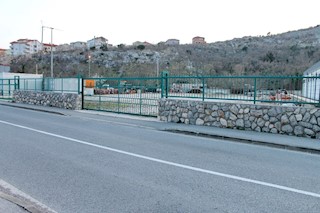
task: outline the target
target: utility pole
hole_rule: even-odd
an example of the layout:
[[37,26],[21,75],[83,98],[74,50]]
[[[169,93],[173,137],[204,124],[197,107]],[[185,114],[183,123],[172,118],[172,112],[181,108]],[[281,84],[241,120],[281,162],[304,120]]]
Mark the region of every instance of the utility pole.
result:
[[157,76],[155,77],[159,77],[159,58],[157,58]]
[[88,66],[89,70],[89,79],[91,76],[91,56],[89,53],[88,58],[88,65],[89,67]]
[[53,78],[53,30],[59,30],[52,27],[44,26],[42,26],[42,39],[41,39],[42,41],[41,42],[43,46],[43,29],[46,28],[51,30],[51,42],[50,46],[51,52],[51,78]]
[[159,62],[160,56],[158,52],[156,52],[156,77],[159,77]]
[[51,78],[53,78],[53,29],[55,29],[51,27]]

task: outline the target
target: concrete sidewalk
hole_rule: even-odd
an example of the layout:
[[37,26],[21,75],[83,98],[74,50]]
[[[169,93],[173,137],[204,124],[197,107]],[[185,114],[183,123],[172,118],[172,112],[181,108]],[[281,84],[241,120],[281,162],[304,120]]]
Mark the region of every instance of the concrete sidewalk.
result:
[[15,107],[31,110],[34,110],[61,115],[71,116],[75,113],[81,113],[111,117],[126,122],[129,118],[132,122],[135,120],[146,126],[162,131],[167,131],[185,134],[189,134],[206,137],[225,139],[246,143],[258,144],[293,150],[315,153],[320,154],[320,140],[300,137],[276,134],[260,132],[239,130],[234,129],[220,128],[208,126],[187,125],[183,124],[161,122],[156,118],[122,114],[111,113],[99,111],[78,110],[76,111],[61,109],[57,108],[23,104],[12,103],[8,102],[0,102],[0,105]]

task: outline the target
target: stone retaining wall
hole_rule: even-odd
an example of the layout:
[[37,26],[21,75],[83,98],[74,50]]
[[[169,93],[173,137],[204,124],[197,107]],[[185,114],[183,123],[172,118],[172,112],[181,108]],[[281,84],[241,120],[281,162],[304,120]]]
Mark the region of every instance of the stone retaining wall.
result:
[[280,106],[258,105],[227,103],[208,102],[184,100],[160,99],[159,104],[159,119],[163,121],[190,124],[210,126],[245,130],[274,133],[299,136],[313,138],[320,138],[320,109],[316,108],[290,107]]
[[46,106],[61,108],[74,110],[79,109],[81,109],[81,95],[70,93],[58,93],[39,91],[14,91],[13,96],[13,101],[17,103],[21,103]]

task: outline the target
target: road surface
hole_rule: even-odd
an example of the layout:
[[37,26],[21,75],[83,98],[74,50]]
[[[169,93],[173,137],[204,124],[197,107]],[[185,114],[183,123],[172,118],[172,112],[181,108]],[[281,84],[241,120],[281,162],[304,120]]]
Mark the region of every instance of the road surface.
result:
[[[148,121],[136,122],[129,119],[123,119],[73,112],[66,116],[4,106],[0,106],[0,178],[58,212],[168,212],[320,212],[320,155],[303,153],[260,146],[172,133],[159,130],[153,126],[148,125]],[[158,121],[158,125],[167,125]]]

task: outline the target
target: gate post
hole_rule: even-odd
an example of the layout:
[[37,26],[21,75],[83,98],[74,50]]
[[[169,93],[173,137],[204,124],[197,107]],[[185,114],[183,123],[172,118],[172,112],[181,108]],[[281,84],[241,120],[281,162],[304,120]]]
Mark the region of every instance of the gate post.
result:
[[81,88],[82,86],[81,93],[81,110],[85,109],[84,108],[84,85],[85,87],[84,82],[84,78],[81,78]]
[[254,77],[254,104],[256,104],[257,88],[257,77]]
[[161,77],[161,97],[162,99],[165,95],[165,98],[168,98],[168,80],[169,72],[167,71],[163,71]]
[[20,76],[14,76],[14,88],[15,90],[19,90],[20,88]]

